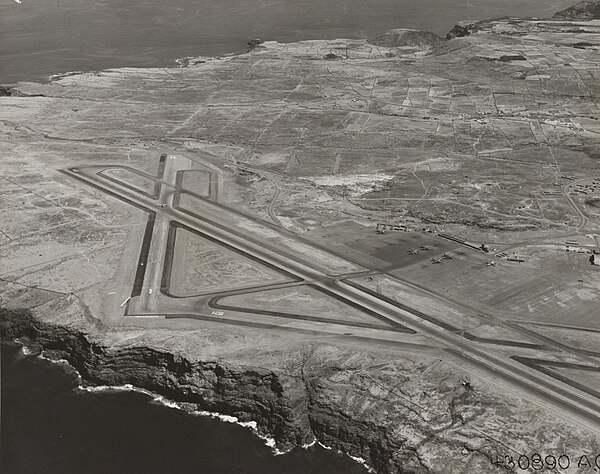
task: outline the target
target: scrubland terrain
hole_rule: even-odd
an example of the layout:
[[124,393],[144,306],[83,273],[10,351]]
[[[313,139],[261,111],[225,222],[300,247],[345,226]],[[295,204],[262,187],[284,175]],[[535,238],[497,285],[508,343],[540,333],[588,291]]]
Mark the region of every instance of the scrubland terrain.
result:
[[395,30],[370,39],[258,44],[245,55],[188,59],[181,68],[112,70],[61,76],[45,84],[20,83],[2,88],[0,123],[2,163],[0,177],[0,318],[3,339],[21,339],[49,356],[67,359],[90,384],[133,384],[196,407],[256,421],[260,432],[274,437],[281,450],[317,441],[361,458],[377,472],[504,472],[518,461],[551,470],[552,459],[571,459],[564,472],[583,472],[579,462],[586,455],[592,464],[600,452],[599,267],[591,264],[600,243],[600,61],[600,22],[589,3],[549,19],[503,19],[457,25],[446,38],[410,30]]

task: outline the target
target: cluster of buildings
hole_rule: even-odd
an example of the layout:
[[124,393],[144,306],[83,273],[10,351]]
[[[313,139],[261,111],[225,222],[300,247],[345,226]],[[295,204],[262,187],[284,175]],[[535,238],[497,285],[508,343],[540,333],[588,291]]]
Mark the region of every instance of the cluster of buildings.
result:
[[596,266],[600,266],[600,249],[597,247],[585,246],[575,241],[565,241],[565,250],[568,252],[574,252],[578,253],[591,254],[589,259],[591,264]]
[[572,185],[571,192],[581,194],[588,194],[596,192],[600,192],[600,180],[594,179],[591,183],[587,184],[578,184]]

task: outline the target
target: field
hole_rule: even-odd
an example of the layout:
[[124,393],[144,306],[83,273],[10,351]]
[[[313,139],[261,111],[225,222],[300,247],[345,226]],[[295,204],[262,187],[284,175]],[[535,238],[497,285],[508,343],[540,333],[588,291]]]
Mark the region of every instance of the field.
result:
[[[203,409],[217,410],[235,403],[229,414],[256,421],[270,437],[286,430],[286,446],[308,443],[312,435],[387,468],[420,472],[489,472],[497,451],[528,452],[545,439],[557,440],[553,447],[575,451],[600,432],[599,333],[600,266],[591,264],[600,249],[600,183],[599,162],[600,20],[574,22],[502,19],[459,28],[445,40],[414,31],[390,36],[414,38],[405,45],[368,40],[314,40],[288,44],[263,42],[247,53],[219,58],[187,59],[180,68],[110,70],[61,76],[45,84],[23,83],[7,88],[0,99],[0,149],[4,157],[0,187],[0,303],[4,315],[19,307],[45,323],[85,334],[76,340],[101,364],[102,358],[80,341],[97,338],[100,352],[123,351],[126,360],[165,358],[164,387],[184,386],[181,397],[214,404]],[[359,420],[351,431],[338,430],[332,420]],[[234,401],[227,390],[239,382],[244,396]],[[418,367],[401,374],[404,361],[420,361]],[[246,410],[246,402],[260,406],[257,419]],[[445,463],[451,450],[455,451],[452,470]]]
[[276,272],[219,245],[183,229],[177,229],[173,253],[174,253],[170,283],[168,290],[171,294],[178,296],[196,296],[203,293],[208,294],[217,290],[228,290],[285,281],[284,277]]

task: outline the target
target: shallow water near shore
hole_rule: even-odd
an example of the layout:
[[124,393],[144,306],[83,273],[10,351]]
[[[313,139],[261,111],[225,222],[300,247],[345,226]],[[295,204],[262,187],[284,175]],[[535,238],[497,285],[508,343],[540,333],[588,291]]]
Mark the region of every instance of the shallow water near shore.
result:
[[337,473],[358,474],[367,472],[364,467],[344,456],[315,445],[307,449],[295,449],[283,455],[275,456],[270,448],[247,428],[208,417],[194,416],[153,401],[150,395],[129,391],[107,390],[86,392],[76,389],[78,382],[77,374],[65,365],[26,355],[16,346],[2,344],[2,417],[0,447],[2,472],[17,474],[34,473],[90,474],[97,473],[238,473],[243,474],[274,473],[289,474],[312,473],[316,474]]
[[176,66],[175,58],[191,56],[211,56],[244,51],[246,42],[256,38],[289,42],[307,39],[363,38],[394,28],[411,28],[431,31],[443,36],[460,20],[473,20],[502,16],[548,16],[575,3],[575,0],[350,0],[257,0],[253,2],[238,0],[62,0],[55,1],[41,0],[0,0],[0,84],[26,80],[40,80],[57,73],[80,70],[86,71],[125,66],[152,67]]

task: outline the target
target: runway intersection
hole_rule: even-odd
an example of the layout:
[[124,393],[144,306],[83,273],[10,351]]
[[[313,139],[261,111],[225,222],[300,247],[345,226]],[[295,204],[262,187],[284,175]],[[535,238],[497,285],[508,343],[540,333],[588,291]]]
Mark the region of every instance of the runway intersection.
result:
[[[199,166],[205,177],[204,189],[190,189],[183,186],[185,173],[199,170],[198,161],[179,155],[162,155],[159,159],[156,176],[121,165],[85,165],[64,169],[64,174],[146,213],[147,219],[137,259],[125,265],[131,285],[115,287],[116,298],[112,310],[124,324],[143,324],[149,320],[167,327],[175,319],[195,320],[263,329],[301,332],[310,337],[320,337],[399,350],[406,349],[438,352],[463,361],[467,365],[488,372],[494,380],[529,394],[537,403],[576,417],[583,423],[600,432],[600,392],[596,381],[600,376],[599,353],[570,347],[517,325],[495,321],[466,307],[460,309],[467,318],[479,318],[516,336],[510,339],[474,336],[457,321],[453,323],[437,316],[456,304],[399,279],[394,281],[415,297],[400,301],[373,290],[362,279],[379,274],[391,279],[393,275],[335,253],[271,223],[247,215],[219,201],[219,189],[222,184],[218,169],[209,163]],[[268,281],[231,284],[231,277],[216,270],[215,285],[182,294],[175,283],[198,273],[198,269],[191,269],[186,247],[177,241],[184,235],[187,242],[192,241],[197,248],[208,246],[234,269],[238,265],[269,276]],[[302,301],[315,300],[309,311],[300,304],[285,306],[286,294],[293,294]],[[573,380],[564,374],[564,369],[588,373],[590,384]],[[424,304],[432,311],[421,310]]]

